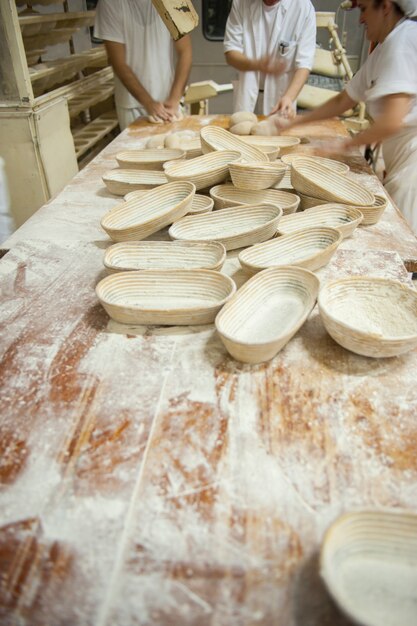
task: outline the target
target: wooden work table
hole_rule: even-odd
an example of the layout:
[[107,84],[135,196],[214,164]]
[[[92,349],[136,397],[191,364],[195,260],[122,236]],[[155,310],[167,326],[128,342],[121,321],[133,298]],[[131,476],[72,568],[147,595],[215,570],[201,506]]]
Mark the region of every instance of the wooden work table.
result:
[[[365,507],[404,507],[417,510],[417,428],[416,349],[400,358],[374,360],[357,356],[336,345],[325,331],[316,308],[303,328],[271,362],[252,367],[230,359],[212,327],[131,327],[111,322],[95,297],[94,286],[103,275],[102,252],[110,242],[98,223],[102,215],[120,200],[107,192],[100,176],[116,165],[115,155],[152,133],[227,121],[225,116],[190,118],[162,129],[140,121],[122,134],[6,242],[0,266],[1,307],[0,478],[0,624],[64,625],[125,626],[137,625],[226,626],[346,626],[350,623],[332,603],[320,580],[317,555],[326,527],[343,512]],[[317,273],[322,281],[354,273],[386,276],[410,283],[408,271],[417,270],[417,241],[392,204],[377,225],[358,229],[340,248],[329,265]],[[351,159],[352,176],[377,190],[379,183],[359,157]],[[345,132],[337,121],[302,129],[306,138]],[[230,253],[226,269],[240,285],[244,279],[234,253]]]

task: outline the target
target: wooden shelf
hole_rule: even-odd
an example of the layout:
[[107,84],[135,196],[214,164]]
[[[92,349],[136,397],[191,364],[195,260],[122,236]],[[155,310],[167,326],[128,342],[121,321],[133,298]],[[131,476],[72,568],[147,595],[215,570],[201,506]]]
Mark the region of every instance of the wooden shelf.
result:
[[28,68],[33,88],[36,96],[53,87],[59,83],[63,83],[73,77],[79,72],[87,67],[104,67],[107,63],[107,56],[104,47],[98,47],[66,58],[43,62],[32,68]]
[[46,46],[68,41],[75,32],[82,27],[93,25],[95,15],[95,11],[85,11],[87,12],[63,13],[19,15],[19,21],[25,49],[27,53],[42,49]]
[[116,111],[111,111],[111,112],[103,114],[95,119],[79,131],[75,132],[73,136],[77,159],[78,159],[82,156],[97,143],[102,139],[118,125],[118,121]]

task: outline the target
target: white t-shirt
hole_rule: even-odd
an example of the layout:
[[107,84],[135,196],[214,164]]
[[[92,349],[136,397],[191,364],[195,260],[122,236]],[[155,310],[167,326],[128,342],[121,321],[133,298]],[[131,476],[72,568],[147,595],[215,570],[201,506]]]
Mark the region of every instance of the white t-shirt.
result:
[[371,116],[375,118],[380,114],[382,97],[397,93],[404,93],[413,96],[411,109],[404,121],[406,127],[417,127],[417,23],[409,20],[403,20],[389,34],[384,41],[375,48],[365,63],[359,70],[346,87],[347,94],[355,101],[365,101]]
[[[268,54],[271,54],[270,49],[270,44],[272,36],[273,31],[276,24],[277,19],[279,2],[274,5],[269,6],[262,3],[263,14],[262,15],[262,28],[263,30],[262,39],[261,56],[264,56]],[[265,76],[266,75],[262,74],[260,76],[259,88],[262,89],[264,88]]]
[[[162,101],[167,100],[175,74],[175,58],[173,41],[169,32],[150,0],[100,0],[97,6],[94,33],[97,38],[125,44],[126,48],[126,61],[145,88],[155,100]],[[126,108],[135,108],[139,106],[137,101],[115,75],[115,97],[117,105]]]

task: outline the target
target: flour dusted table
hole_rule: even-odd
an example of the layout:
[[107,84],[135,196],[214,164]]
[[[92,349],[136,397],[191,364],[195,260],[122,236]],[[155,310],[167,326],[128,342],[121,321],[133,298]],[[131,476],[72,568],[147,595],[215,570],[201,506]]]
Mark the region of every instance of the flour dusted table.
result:
[[[316,310],[298,333],[272,362],[256,366],[242,365],[229,358],[213,327],[128,327],[111,322],[95,297],[94,286],[103,275],[102,257],[109,240],[98,224],[101,216],[119,201],[101,183],[103,172],[116,166],[115,153],[138,145],[148,135],[172,129],[194,128],[210,122],[226,125],[226,116],[192,117],[162,129],[139,121],[118,137],[55,198],[42,208],[2,246],[4,255],[0,262],[0,484],[0,624],[51,625],[338,626],[350,624],[332,604],[319,578],[317,555],[325,529],[341,512],[364,507],[403,506],[417,511],[417,390],[415,384],[417,350],[395,359],[373,360],[357,356],[336,345],[326,333]],[[377,225],[358,229],[340,248],[330,264],[318,273],[321,280],[357,273],[387,276],[409,283],[408,271],[417,270],[417,242],[392,204]],[[359,156],[351,159],[352,176],[378,190],[379,183]],[[345,133],[341,123],[334,121],[302,129],[306,137]],[[225,269],[241,284],[244,278],[234,253],[230,253]]]

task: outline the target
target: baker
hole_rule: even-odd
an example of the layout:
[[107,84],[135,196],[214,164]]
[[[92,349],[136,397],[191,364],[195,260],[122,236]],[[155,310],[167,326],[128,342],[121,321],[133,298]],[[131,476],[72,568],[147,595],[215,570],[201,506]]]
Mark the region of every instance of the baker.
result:
[[239,71],[238,80],[234,85],[234,111],[248,111],[267,115],[277,112],[285,116],[294,116],[296,108],[296,99],[307,79],[313,65],[316,43],[316,20],[314,8],[310,0],[233,0],[225,31],[224,47],[227,63]]
[[417,234],[417,21],[417,0],[359,0],[360,23],[365,25],[367,39],[378,44],[363,65],[342,92],[317,109],[288,122],[273,116],[278,129],[325,119],[340,115],[361,101],[365,101],[373,122],[368,128],[338,146],[338,150],[347,150],[351,147],[381,143],[386,171],[384,186],[409,223],[415,234]]

